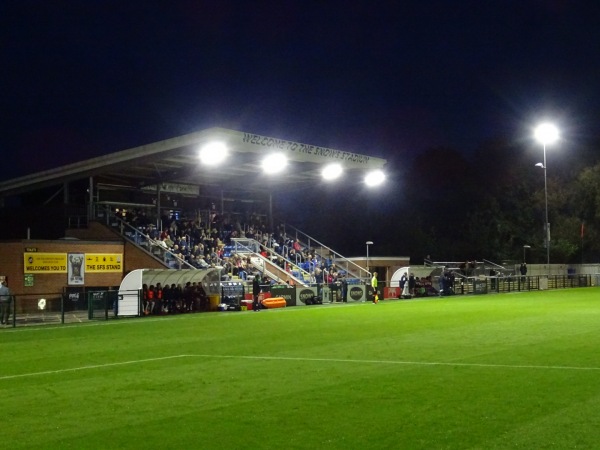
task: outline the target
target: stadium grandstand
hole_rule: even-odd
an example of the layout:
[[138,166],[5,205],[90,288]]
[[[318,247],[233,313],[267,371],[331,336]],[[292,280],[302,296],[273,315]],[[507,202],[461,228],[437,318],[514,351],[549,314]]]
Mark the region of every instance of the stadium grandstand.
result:
[[[5,226],[1,238],[5,248],[0,275],[8,278],[15,294],[29,294],[42,289],[47,291],[84,290],[88,286],[117,286],[125,275],[137,269],[171,270],[219,269],[222,281],[247,282],[260,275],[263,283],[309,287],[315,284],[327,284],[342,278],[351,283],[369,281],[370,273],[366,266],[349,259],[290,225],[274,220],[272,191],[283,192],[344,174],[372,186],[384,180],[386,160],[372,156],[249,133],[219,128],[211,128],[197,132],[120,151],[0,182],[0,216]],[[73,254],[84,259],[82,280],[74,280],[70,259]],[[91,260],[99,256],[105,264],[91,264]],[[408,260],[398,262],[397,267],[407,264]]]

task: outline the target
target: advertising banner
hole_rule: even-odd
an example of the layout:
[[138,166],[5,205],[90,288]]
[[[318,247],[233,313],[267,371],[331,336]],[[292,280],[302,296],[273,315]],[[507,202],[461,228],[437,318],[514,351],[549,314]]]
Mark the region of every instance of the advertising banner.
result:
[[384,287],[384,298],[400,298],[401,294],[400,288],[398,287]]
[[297,287],[296,290],[297,297],[296,300],[296,305],[303,305],[314,304],[314,299],[317,295],[317,287]]
[[68,253],[68,285],[84,285],[84,277],[85,271],[84,264],[85,255],[82,253]]
[[284,285],[275,285],[271,287],[271,297],[283,297],[286,302],[286,306],[296,306],[296,288],[292,286]]
[[34,253],[24,252],[24,273],[67,273],[67,253]]
[[85,277],[85,273],[98,273],[119,272],[123,272],[123,255],[120,253],[116,254],[92,253],[54,253],[32,252],[24,252],[23,256],[24,260],[24,274],[45,274],[68,273],[68,285],[84,285]]
[[85,253],[85,272],[90,273],[122,272],[123,268],[123,259],[122,254],[107,254]]
[[348,302],[357,302],[366,301],[367,296],[366,293],[366,285],[348,285]]

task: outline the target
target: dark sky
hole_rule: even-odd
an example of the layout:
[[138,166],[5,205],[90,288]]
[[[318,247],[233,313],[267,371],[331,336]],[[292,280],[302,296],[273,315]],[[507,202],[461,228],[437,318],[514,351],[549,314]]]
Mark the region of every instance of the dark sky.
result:
[[525,0],[511,1],[272,1],[20,1],[7,0],[0,5],[0,94],[2,179],[215,126],[230,128],[398,160],[415,155],[432,146],[451,146],[468,153],[489,138],[529,139],[530,126],[543,116],[557,119],[566,136],[573,141],[600,134],[600,1]]

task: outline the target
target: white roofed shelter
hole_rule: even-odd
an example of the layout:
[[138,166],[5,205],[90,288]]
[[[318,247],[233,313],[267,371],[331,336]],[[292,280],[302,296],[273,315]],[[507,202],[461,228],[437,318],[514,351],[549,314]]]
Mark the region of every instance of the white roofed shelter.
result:
[[87,195],[88,218],[96,216],[93,208],[99,205],[118,205],[116,191],[132,190],[154,194],[155,202],[140,206],[154,207],[157,211],[171,205],[161,204],[161,193],[173,193],[190,197],[204,195],[210,191],[212,198],[221,199],[221,211],[224,197],[235,197],[235,192],[251,192],[260,193],[283,192],[316,183],[328,183],[344,174],[344,179],[364,180],[366,185],[371,186],[384,181],[386,160],[367,155],[273,137],[221,128],[210,128],[204,130],[120,151],[0,182],[0,208],[6,198],[42,188],[56,188],[56,195],[62,194],[65,204],[69,204],[76,187]]
[[140,292],[144,284],[148,286],[159,283],[163,286],[167,286],[173,284],[183,287],[188,282],[195,282],[202,285],[205,292],[208,296],[220,296],[220,273],[219,269],[197,270],[144,269],[138,269],[130,272],[123,279],[119,288],[118,297],[118,316],[135,316],[139,315],[140,307]]

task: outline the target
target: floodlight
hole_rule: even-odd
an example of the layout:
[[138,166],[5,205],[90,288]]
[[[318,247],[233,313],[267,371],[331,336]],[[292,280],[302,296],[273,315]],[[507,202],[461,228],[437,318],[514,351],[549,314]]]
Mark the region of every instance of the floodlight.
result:
[[262,166],[264,174],[274,174],[279,173],[283,171],[287,165],[287,158],[284,154],[280,153],[274,153],[265,157],[262,162]]
[[217,165],[221,163],[227,158],[228,154],[227,148],[224,143],[220,142],[210,142],[203,146],[199,154],[200,159],[203,164],[212,166]]
[[534,133],[536,140],[545,145],[550,144],[554,142],[558,139],[559,135],[558,129],[553,125],[549,123],[544,123],[538,126],[537,126]]
[[343,170],[340,164],[334,163],[328,165],[324,167],[321,173],[322,173],[323,180],[324,179],[328,181],[334,180],[340,177],[343,171]]
[[385,180],[385,174],[380,170],[375,170],[366,174],[364,181],[367,186],[372,187],[378,186],[382,184]]

